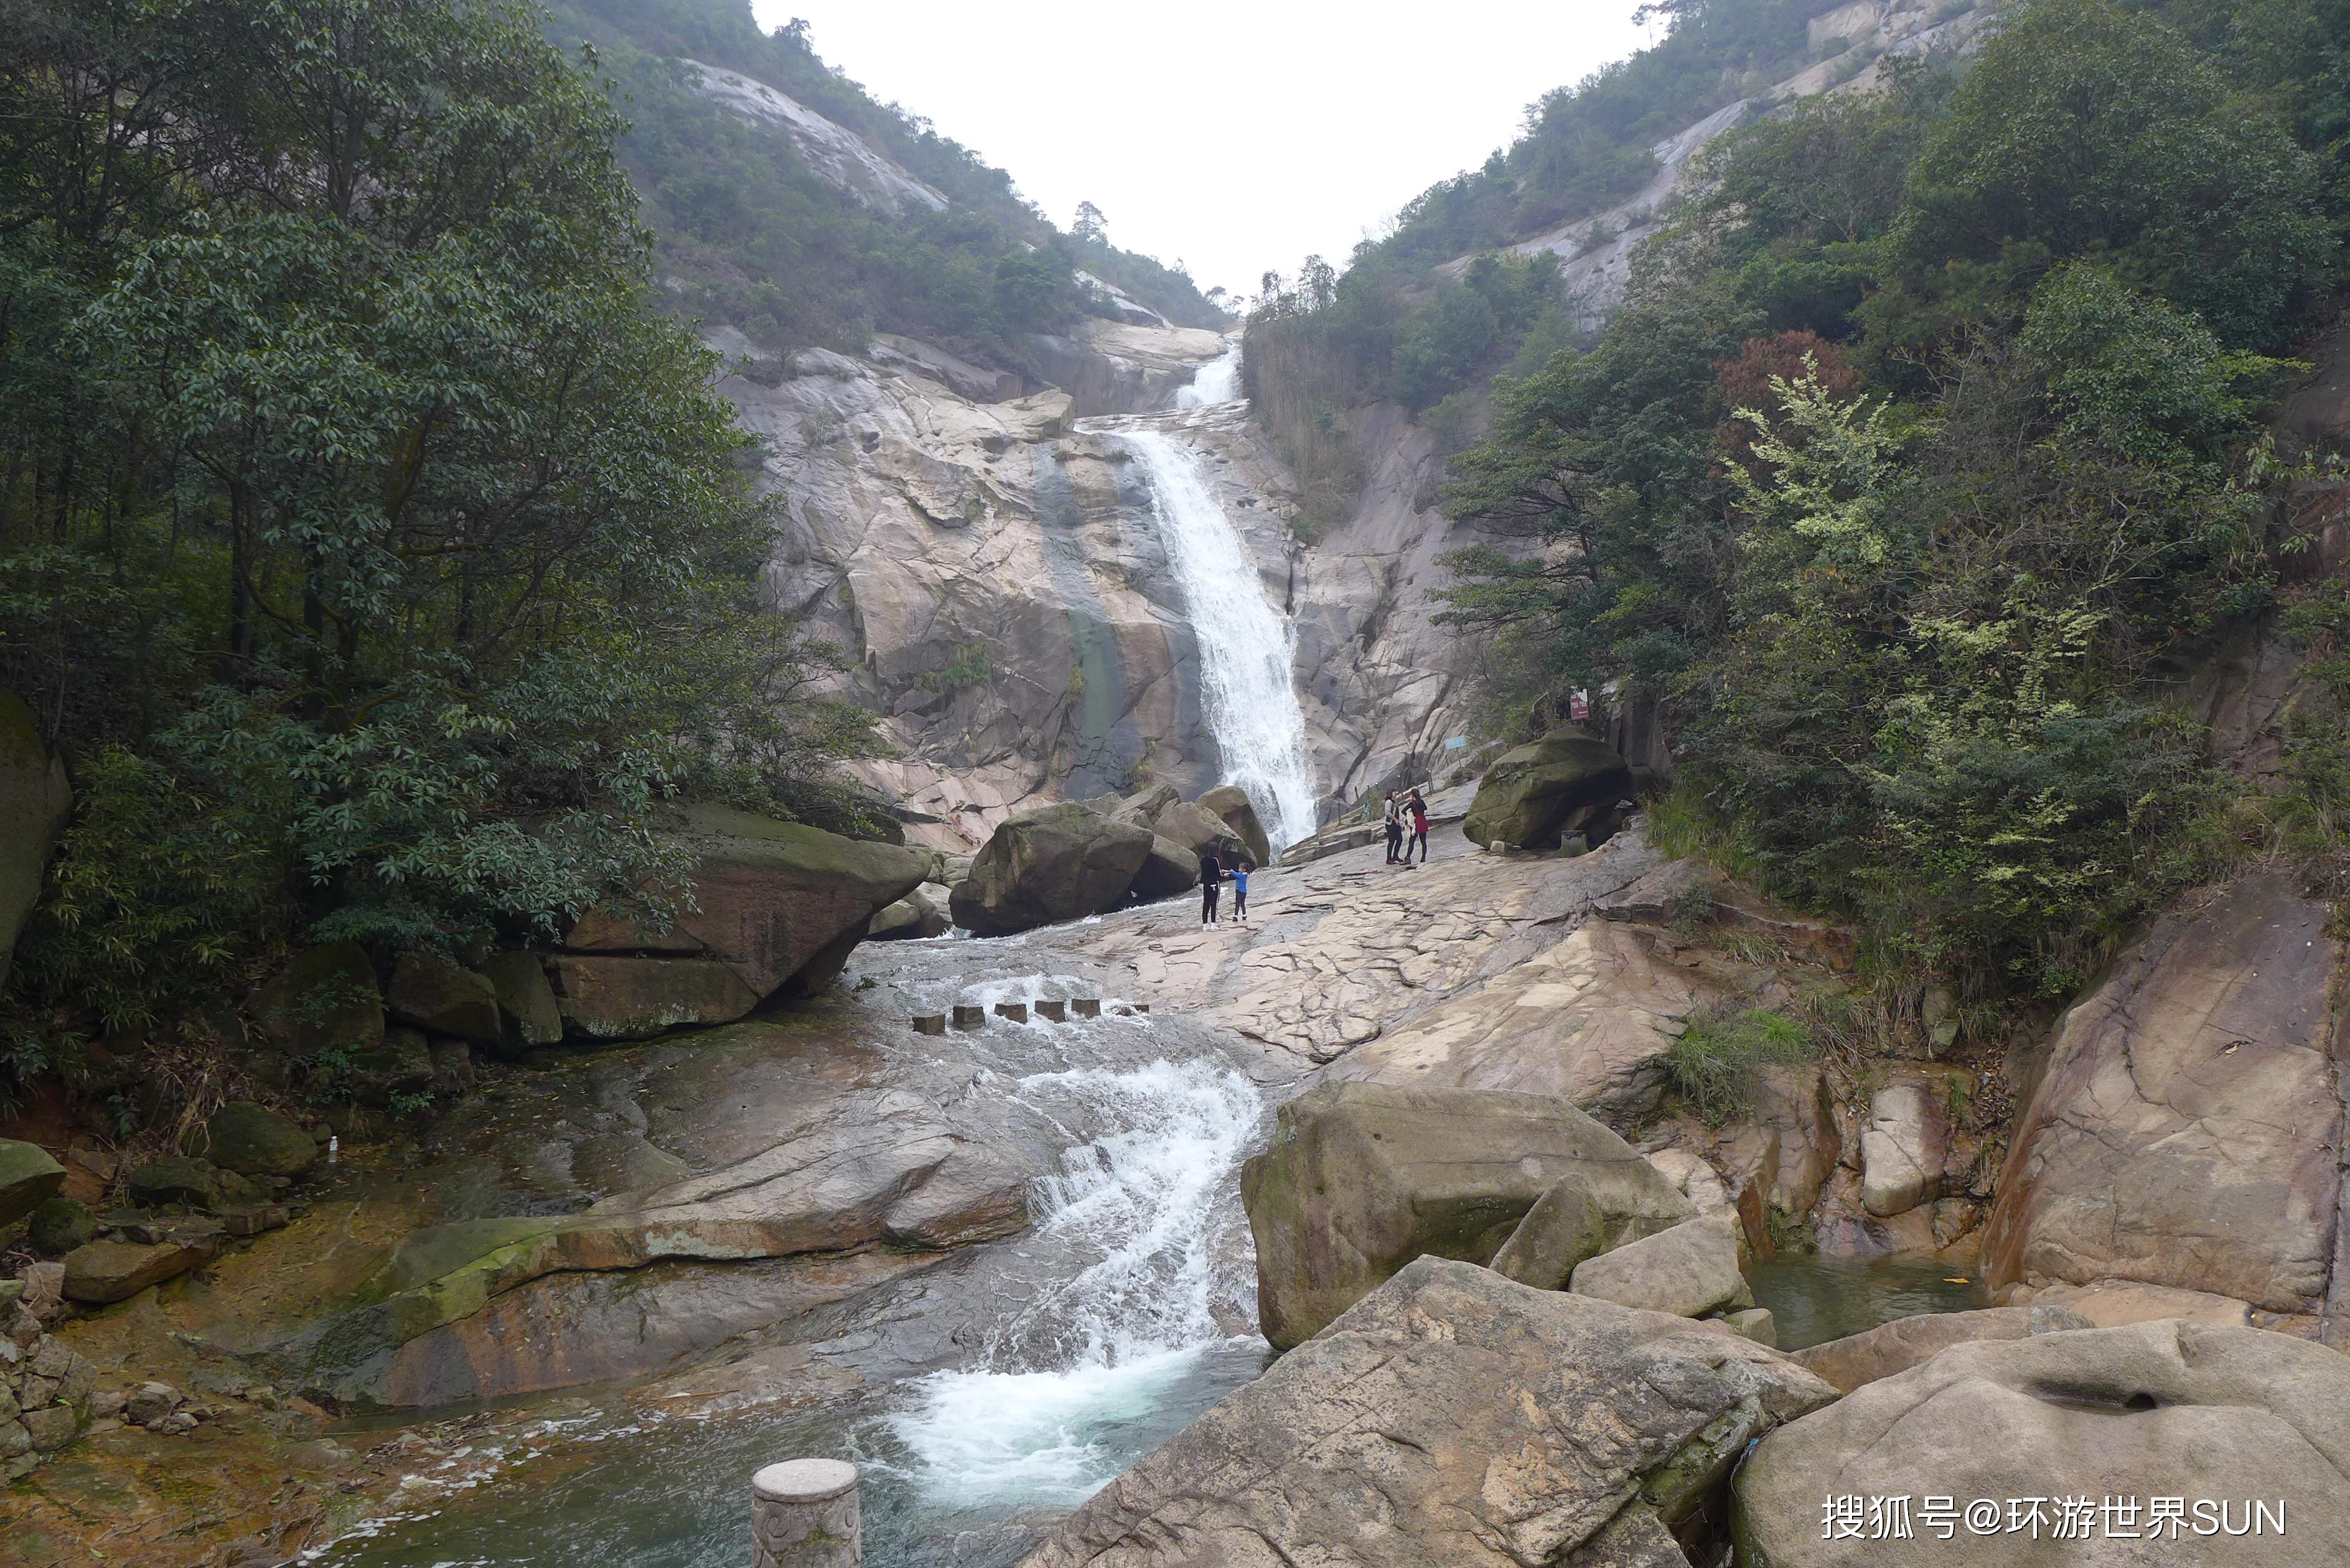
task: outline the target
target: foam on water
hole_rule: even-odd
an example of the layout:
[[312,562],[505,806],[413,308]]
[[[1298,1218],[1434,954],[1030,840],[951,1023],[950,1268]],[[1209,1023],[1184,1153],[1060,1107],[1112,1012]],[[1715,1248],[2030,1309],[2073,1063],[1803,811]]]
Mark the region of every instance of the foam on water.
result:
[[1205,479],[1197,455],[1188,444],[1159,430],[1138,429],[1120,435],[1140,461],[1166,548],[1198,641],[1204,714],[1222,754],[1223,778],[1249,794],[1277,848],[1309,836],[1317,826],[1312,771],[1307,757],[1304,715],[1293,683],[1294,636],[1290,623],[1267,602],[1259,573]]
[[1089,1495],[1132,1459],[1131,1428],[1157,1416],[1201,1356],[1233,1341],[1225,1324],[1247,1325],[1249,1281],[1214,1267],[1218,1230],[1232,1221],[1227,1192],[1263,1110],[1260,1093],[1240,1074],[1207,1062],[1157,1062],[1126,1071],[1087,1066],[1021,1078],[1014,1096],[1049,1118],[1082,1118],[1116,1128],[1066,1151],[1060,1170],[1040,1183],[1035,1243],[1088,1260],[993,1329],[974,1367],[931,1374],[912,1386],[913,1401],[889,1420],[916,1486],[934,1501],[951,1506],[991,1500],[1072,1504]]
[[1177,391],[1174,401],[1178,409],[1190,409],[1232,403],[1242,400],[1239,379],[1242,348],[1239,338],[1232,338],[1222,356],[1199,369],[1191,383]]

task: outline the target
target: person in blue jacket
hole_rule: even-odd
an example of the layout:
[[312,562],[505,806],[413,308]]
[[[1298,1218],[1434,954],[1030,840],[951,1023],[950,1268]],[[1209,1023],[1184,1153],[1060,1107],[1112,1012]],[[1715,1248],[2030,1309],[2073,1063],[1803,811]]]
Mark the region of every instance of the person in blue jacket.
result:
[[1246,924],[1246,907],[1249,873],[1253,869],[1252,863],[1243,857],[1237,864],[1232,873],[1234,890],[1234,910],[1236,921]]

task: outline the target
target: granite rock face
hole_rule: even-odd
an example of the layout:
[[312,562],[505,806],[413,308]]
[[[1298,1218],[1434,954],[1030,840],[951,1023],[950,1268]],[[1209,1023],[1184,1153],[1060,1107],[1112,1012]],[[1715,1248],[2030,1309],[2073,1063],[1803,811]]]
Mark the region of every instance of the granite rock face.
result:
[[1791,1353],[1794,1358],[1846,1393],[1910,1368],[1957,1345],[1981,1341],[2020,1339],[2038,1334],[2100,1326],[2085,1316],[2060,1306],[1991,1307],[1976,1311],[1927,1314],[1895,1319],[1870,1330]]
[[1617,1135],[1563,1100],[1531,1095],[1340,1083],[1312,1089],[1282,1107],[1271,1145],[1243,1166],[1242,1190],[1258,1254],[1260,1323],[1267,1340],[1283,1350],[1304,1341],[1413,1259],[1426,1254],[1482,1264],[1492,1259],[1545,1193],[1572,1175],[1611,1217],[1688,1208],[1652,1167]]
[[1983,1243],[1984,1272],[1993,1287],[2126,1280],[2239,1299],[2269,1312],[2332,1315],[2343,1306],[2338,1249],[2344,1118],[2331,1000],[2341,978],[2342,945],[2327,933],[2324,908],[2297,894],[2285,874],[2272,872],[2222,888],[2199,908],[2164,917],[2064,1018],[2037,1089],[2017,1124]]
[[1705,1538],[1730,1469],[1754,1438],[1828,1402],[1834,1391],[1788,1359],[1742,1339],[1688,1321],[1518,1284],[1466,1263],[1423,1256],[1094,1496],[1024,1561],[1024,1568],[1055,1568],[1357,1563],[1400,1568],[1519,1568],[1531,1563],[1652,1568],[1688,1561],[1675,1537]]
[[[2350,1358],[2286,1334],[2166,1322],[1955,1345],[1907,1370],[1858,1387],[1835,1404],[1769,1434],[1739,1474],[1735,1489],[1740,1562],[1756,1568],[1920,1568],[1962,1559],[1986,1568],[2097,1560],[2189,1568],[2258,1562],[2264,1568],[2313,1568],[2350,1561]],[[1913,1521],[1926,1495],[1950,1497],[1960,1511],[1978,1499],[1995,1500],[2002,1515],[1996,1534],[1957,1529],[1955,1544],[1919,1524],[1909,1540],[1845,1536],[1824,1527],[1824,1495],[1910,1498]],[[2054,1535],[2059,1499],[2136,1499],[2141,1532],[2150,1499],[2178,1497],[2187,1518],[2158,1544]],[[2007,1499],[2039,1499],[2047,1519],[2037,1530],[2006,1529]],[[2283,1514],[2251,1541],[2253,1501]],[[2207,1519],[2191,1511],[2199,1501],[2214,1508]]]
[[955,924],[981,935],[1006,935],[1113,909],[1120,903],[1150,857],[1155,840],[1150,828],[1106,817],[1074,802],[1022,814],[1000,826],[973,862],[969,876],[953,889],[951,906]]

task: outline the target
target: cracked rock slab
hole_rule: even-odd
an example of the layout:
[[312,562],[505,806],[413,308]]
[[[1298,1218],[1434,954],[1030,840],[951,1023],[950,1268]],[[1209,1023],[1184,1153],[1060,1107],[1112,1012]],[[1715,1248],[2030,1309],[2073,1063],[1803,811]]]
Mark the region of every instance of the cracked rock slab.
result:
[[1659,1565],[1673,1562],[1672,1530],[1694,1531],[1750,1440],[1833,1399],[1832,1388],[1777,1353],[1694,1323],[1517,1284],[1474,1265],[1423,1257],[1096,1495],[1027,1558],[1023,1568],[1377,1563],[1388,1568],[1508,1568],[1542,1563]]

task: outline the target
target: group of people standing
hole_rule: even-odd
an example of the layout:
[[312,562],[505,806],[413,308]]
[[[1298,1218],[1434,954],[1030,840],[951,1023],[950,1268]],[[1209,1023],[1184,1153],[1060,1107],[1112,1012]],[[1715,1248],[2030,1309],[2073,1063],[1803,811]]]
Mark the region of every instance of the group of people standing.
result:
[[[1201,850],[1200,860],[1201,882],[1203,896],[1202,911],[1202,929],[1220,924],[1219,909],[1221,884],[1226,871],[1213,846]],[[1233,915],[1238,923],[1246,923],[1246,904],[1249,874],[1255,868],[1247,858],[1236,857],[1230,874],[1233,886]]]
[[1410,866],[1415,847],[1423,865],[1428,857],[1429,818],[1427,805],[1418,788],[1411,788],[1400,801],[1392,789],[1385,795],[1384,813],[1387,844],[1387,864]]

